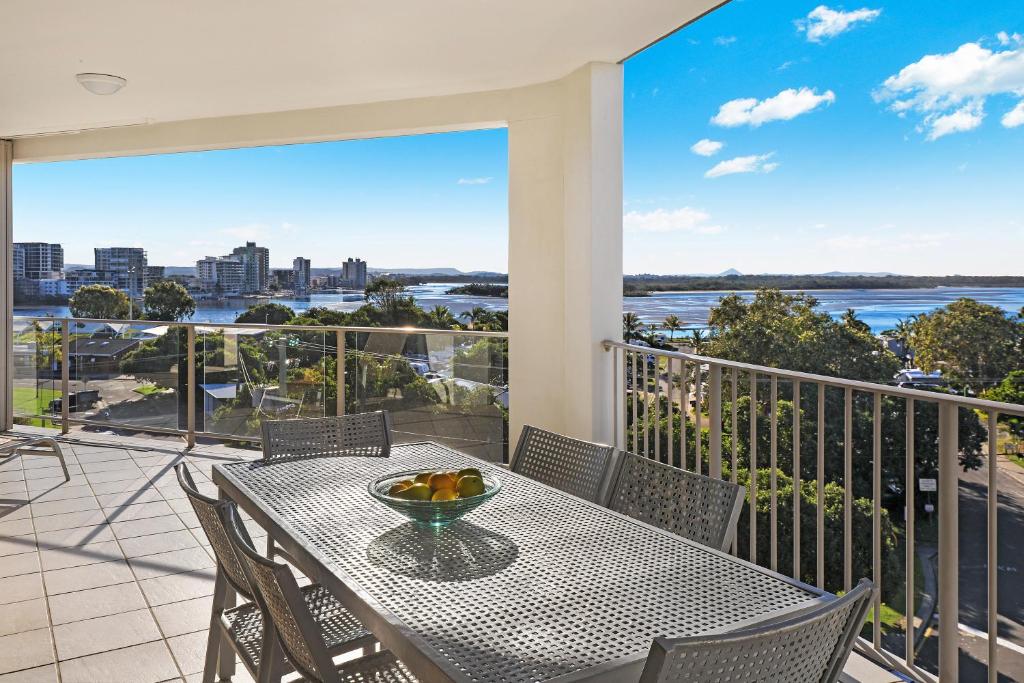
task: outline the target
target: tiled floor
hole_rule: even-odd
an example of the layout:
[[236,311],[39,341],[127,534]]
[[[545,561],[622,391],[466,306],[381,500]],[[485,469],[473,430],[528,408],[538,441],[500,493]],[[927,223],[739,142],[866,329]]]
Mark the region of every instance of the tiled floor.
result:
[[[214,464],[256,458],[258,453],[225,446],[202,446],[187,454],[174,442],[81,433],[64,443],[72,481],[66,483],[54,458],[30,455],[0,464],[0,683],[155,683],[165,681],[198,683],[201,679],[215,573],[213,555],[172,469],[175,463],[186,460],[201,491],[217,495],[209,475]],[[855,656],[842,680],[886,683],[898,680]],[[249,521],[250,532],[258,548],[265,543],[266,533]],[[241,683],[253,682],[240,663],[232,680]]]
[[[258,457],[258,453],[224,446],[200,447],[186,456],[176,442],[81,434],[64,445],[72,480],[66,483],[54,458],[29,454],[0,464],[0,682],[63,683],[155,683],[159,681],[199,681],[202,671],[215,570],[211,551],[187,500],[183,496],[171,467],[178,461],[187,460],[200,489],[215,496],[216,491],[209,478],[212,464]],[[266,536],[260,528],[250,525],[257,544]],[[240,665],[233,681],[251,680]]]

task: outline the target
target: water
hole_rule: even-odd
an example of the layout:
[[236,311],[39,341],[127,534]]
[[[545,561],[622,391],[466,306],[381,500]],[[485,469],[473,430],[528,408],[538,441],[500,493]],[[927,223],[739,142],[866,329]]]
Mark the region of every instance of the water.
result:
[[[934,310],[962,297],[969,297],[985,303],[998,306],[1009,312],[1018,312],[1024,305],[1024,288],[966,288],[951,288],[864,290],[821,290],[810,292],[818,299],[823,310],[838,318],[849,307],[876,333],[894,327],[899,320]],[[655,293],[648,297],[626,297],[623,310],[636,313],[646,324],[660,324],[667,315],[674,314],[690,329],[706,327],[709,310],[728,292],[673,292]],[[418,304],[426,310],[438,304],[446,306],[458,315],[478,306],[491,310],[499,310],[508,308],[508,299],[444,294],[458,283],[429,283],[408,288]],[[351,293],[314,295],[301,299],[278,298],[263,300],[283,304],[298,312],[316,306],[347,312],[354,311],[365,303],[361,295]],[[251,299],[238,299],[219,302],[199,301],[193,320],[207,322],[233,322],[236,317],[255,301]],[[66,306],[16,306],[14,315],[63,317],[70,315]],[[753,298],[753,291],[737,292],[747,299]]]

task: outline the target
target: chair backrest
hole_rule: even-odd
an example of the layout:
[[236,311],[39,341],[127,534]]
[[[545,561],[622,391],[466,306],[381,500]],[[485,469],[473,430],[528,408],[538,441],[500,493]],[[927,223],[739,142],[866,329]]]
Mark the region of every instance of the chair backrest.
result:
[[618,471],[611,488],[608,507],[614,510],[707,546],[724,551],[728,550],[735,535],[743,500],[743,488],[733,483],[693,473],[631,453],[623,452],[619,458]]
[[607,472],[614,453],[614,447],[579,440],[527,425],[523,429],[511,462],[512,471],[584,499],[596,502],[600,497]]
[[292,458],[347,455],[387,457],[390,453],[391,441],[390,418],[386,411],[373,412],[320,418],[281,420],[263,420],[261,427],[264,459]]
[[797,681],[834,683],[841,673],[870,606],[874,588],[870,581],[863,578],[856,588],[845,595],[795,618],[768,622],[758,626],[720,635],[674,639],[655,638],[640,683],[664,683],[711,682],[748,683],[768,681]]
[[[180,486],[184,490],[211,545],[218,563],[226,578],[235,590],[247,599],[252,600],[253,591],[234,550],[220,512],[224,507],[232,505],[231,501],[214,499],[206,496],[199,492],[185,462],[175,464],[175,470]],[[248,539],[248,534],[243,527],[241,531]]]
[[221,513],[230,532],[230,537],[245,572],[256,593],[255,601],[263,614],[265,624],[273,628],[287,658],[306,679],[320,683],[341,683],[324,640],[321,629],[316,623],[289,567],[270,560],[259,554],[246,536],[236,509],[231,505],[222,509]]

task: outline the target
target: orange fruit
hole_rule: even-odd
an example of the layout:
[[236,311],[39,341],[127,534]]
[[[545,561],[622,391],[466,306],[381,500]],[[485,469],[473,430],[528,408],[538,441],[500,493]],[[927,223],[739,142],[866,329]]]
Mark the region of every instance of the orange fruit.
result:
[[388,495],[393,496],[404,490],[408,488],[411,484],[404,481],[393,484],[388,491]]
[[445,501],[456,500],[459,496],[454,489],[446,488],[445,489],[441,489],[434,492],[431,498],[432,501]]
[[408,500],[414,500],[427,501],[431,499],[432,493],[428,485],[423,483],[417,483],[405,489],[404,489],[397,494],[398,497]]
[[433,491],[438,491],[448,489],[454,491],[457,485],[457,479],[447,472],[440,472],[432,475],[429,479],[428,483]]
[[431,476],[433,476],[434,472],[426,471],[427,472],[422,472],[416,475],[414,479],[415,483],[422,483],[427,484]]
[[482,478],[474,475],[466,475],[459,478],[457,488],[459,496],[465,498],[483,494],[485,491],[485,485]]

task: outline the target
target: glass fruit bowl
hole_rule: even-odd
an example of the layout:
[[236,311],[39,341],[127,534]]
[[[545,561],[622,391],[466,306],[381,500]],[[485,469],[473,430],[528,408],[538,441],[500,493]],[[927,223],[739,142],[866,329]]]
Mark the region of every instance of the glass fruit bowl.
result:
[[[426,480],[419,485],[430,488],[429,496],[420,488],[403,496],[399,491],[396,496],[395,489],[404,482],[414,481],[418,475],[423,480],[427,474],[445,474],[443,470],[421,470],[402,471],[378,477],[369,483],[368,490],[372,497],[419,525],[434,527],[443,527],[458,519],[486,502],[501,490],[501,481],[490,474],[480,473],[480,482],[467,482],[464,486],[456,477],[456,488],[442,487],[452,492],[431,499],[441,488],[432,488]],[[460,487],[466,495],[457,494]],[[443,499],[454,494],[459,497]],[[475,493],[482,485],[482,491]]]

